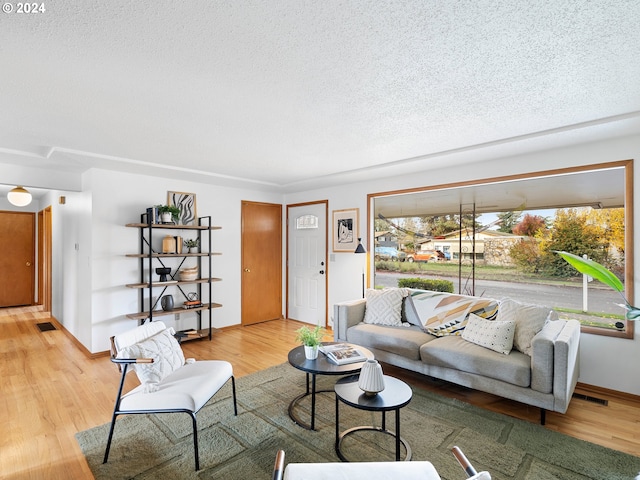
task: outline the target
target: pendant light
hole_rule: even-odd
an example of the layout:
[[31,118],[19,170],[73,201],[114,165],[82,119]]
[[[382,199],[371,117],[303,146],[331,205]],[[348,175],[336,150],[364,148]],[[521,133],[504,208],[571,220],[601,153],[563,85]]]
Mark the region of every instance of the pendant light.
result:
[[7,198],[10,203],[15,206],[22,207],[30,204],[32,200],[32,195],[27,190],[20,186],[17,186],[8,192]]

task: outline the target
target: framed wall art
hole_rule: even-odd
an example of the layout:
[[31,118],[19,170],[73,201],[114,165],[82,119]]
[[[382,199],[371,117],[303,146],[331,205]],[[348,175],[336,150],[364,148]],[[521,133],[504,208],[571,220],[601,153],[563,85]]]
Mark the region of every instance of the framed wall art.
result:
[[354,253],[358,243],[358,219],[359,209],[353,209],[335,210],[332,212],[333,216],[332,222],[333,238],[333,252],[345,252]]
[[196,200],[196,195],[193,193],[177,192],[169,191],[167,198],[167,205],[171,206],[174,205],[179,208],[180,212],[178,224],[185,225],[197,225]]

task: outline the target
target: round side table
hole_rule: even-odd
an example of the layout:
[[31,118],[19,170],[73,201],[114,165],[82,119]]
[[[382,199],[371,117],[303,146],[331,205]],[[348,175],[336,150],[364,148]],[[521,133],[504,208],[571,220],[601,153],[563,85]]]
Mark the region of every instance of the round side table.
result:
[[[405,461],[409,461],[411,457],[411,449],[408,443],[400,437],[400,409],[407,405],[412,399],[412,390],[406,383],[396,378],[384,375],[385,390],[373,396],[367,396],[358,386],[359,374],[340,379],[335,385],[336,409],[335,449],[339,458],[345,462],[349,461],[342,452],[342,441],[349,435],[355,432],[364,430],[381,432],[395,437],[395,461],[401,460],[401,443],[405,446],[406,452]],[[341,433],[339,422],[339,403],[343,403],[357,409],[378,412],[382,412],[382,427],[368,426],[359,426],[351,428]],[[385,415],[387,411],[395,411],[395,432],[386,429],[386,422]]]
[[[301,345],[291,350],[288,355],[288,361],[294,367],[306,373],[306,391],[294,398],[291,402],[288,409],[289,416],[295,423],[304,428],[310,430],[315,430],[315,411],[316,393],[323,392],[331,392],[332,390],[316,391],[316,375],[350,375],[359,372],[364,362],[359,362],[342,365],[336,365],[327,360],[325,354],[319,353],[317,359],[313,360],[306,359],[303,346]],[[311,414],[310,423],[302,421],[294,411],[295,406],[304,398],[311,395]],[[374,355],[367,349],[357,345],[352,345],[356,348],[368,359],[373,359]],[[323,345],[328,345],[346,342],[323,342]]]

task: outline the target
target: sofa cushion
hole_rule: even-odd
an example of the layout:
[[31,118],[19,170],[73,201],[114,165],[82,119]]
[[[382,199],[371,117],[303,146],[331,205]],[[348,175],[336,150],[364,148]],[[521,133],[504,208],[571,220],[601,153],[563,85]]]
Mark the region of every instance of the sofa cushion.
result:
[[499,301],[499,306],[496,320],[503,321],[515,321],[514,347],[521,352],[531,356],[531,343],[534,336],[541,331],[553,311],[551,308],[538,305],[521,303],[509,298],[504,298]]
[[409,359],[420,361],[420,346],[436,338],[424,332],[420,328],[413,326],[405,327],[401,326],[391,327],[361,323],[352,327],[347,330],[347,341],[359,345],[369,348],[373,348],[400,355]]
[[484,318],[491,318],[496,314],[498,307],[497,301],[492,299],[438,292],[408,289],[409,295],[405,302],[406,318],[409,323],[420,326],[425,331],[435,336],[460,335],[467,322],[468,314],[472,312]]
[[468,322],[461,336],[465,340],[503,354],[507,355],[512,351],[515,326],[515,321],[506,321],[490,320],[484,319],[470,312]]
[[531,357],[517,351],[512,351],[510,355],[503,355],[465,340],[459,336],[446,336],[424,344],[420,349],[421,360],[430,365],[443,367],[483,376],[523,387],[529,387],[531,382]]
[[403,297],[406,295],[406,289],[391,288],[382,290],[368,289],[366,292],[366,302],[364,322],[368,324],[399,326],[401,325],[401,309]]

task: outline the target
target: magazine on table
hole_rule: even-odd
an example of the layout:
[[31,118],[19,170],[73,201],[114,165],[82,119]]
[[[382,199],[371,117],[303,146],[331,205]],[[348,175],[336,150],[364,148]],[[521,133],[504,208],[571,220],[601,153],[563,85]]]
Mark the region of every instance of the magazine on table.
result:
[[339,365],[366,361],[367,359],[357,348],[352,345],[344,343],[338,343],[340,344],[322,345],[319,348],[321,352],[325,354],[328,360],[333,363]]

